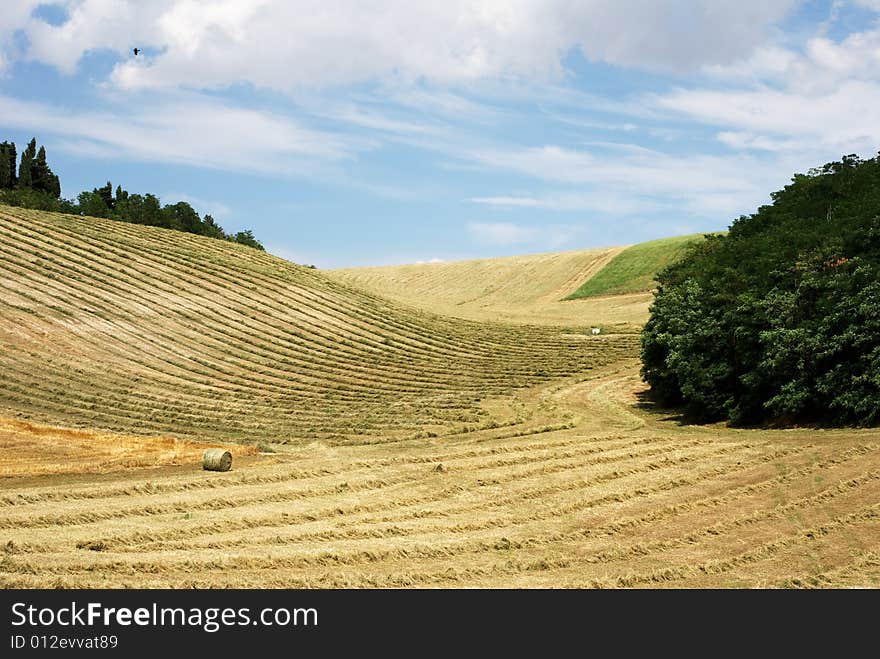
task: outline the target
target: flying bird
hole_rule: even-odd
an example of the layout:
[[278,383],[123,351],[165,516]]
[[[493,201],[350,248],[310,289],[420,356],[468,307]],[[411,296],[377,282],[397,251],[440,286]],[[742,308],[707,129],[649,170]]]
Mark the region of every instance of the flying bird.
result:
[[135,47],[133,50],[133,54],[136,56],[141,52],[140,49],[139,49]]

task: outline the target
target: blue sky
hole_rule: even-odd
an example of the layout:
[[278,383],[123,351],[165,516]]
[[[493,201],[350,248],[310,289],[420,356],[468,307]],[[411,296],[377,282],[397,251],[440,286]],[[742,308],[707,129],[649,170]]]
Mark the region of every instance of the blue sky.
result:
[[0,137],[22,145],[37,135],[69,198],[111,180],[134,192],[156,192],[166,204],[183,198],[233,231],[248,227],[276,254],[301,262],[331,267],[470,258],[624,244],[670,235],[723,229],[738,215],[752,211],[797,173],[852,152],[871,158],[880,146],[880,0],[825,1],[769,0],[492,0],[436,3],[293,0],[157,0],[148,3],[113,0],[74,0],[52,3],[17,0],[0,13]]

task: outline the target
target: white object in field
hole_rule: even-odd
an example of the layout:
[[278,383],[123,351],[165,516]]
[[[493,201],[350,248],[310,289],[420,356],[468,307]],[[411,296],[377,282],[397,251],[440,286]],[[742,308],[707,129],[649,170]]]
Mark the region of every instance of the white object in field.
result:
[[601,328],[595,327],[591,330],[592,335],[599,335],[601,332]]

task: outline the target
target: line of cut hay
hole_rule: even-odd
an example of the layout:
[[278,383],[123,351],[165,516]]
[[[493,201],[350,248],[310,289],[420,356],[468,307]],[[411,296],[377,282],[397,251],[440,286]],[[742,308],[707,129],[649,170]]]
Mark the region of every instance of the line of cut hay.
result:
[[219,471],[223,472],[230,471],[232,466],[232,454],[226,450],[218,448],[206,449],[203,455],[203,469],[211,471]]

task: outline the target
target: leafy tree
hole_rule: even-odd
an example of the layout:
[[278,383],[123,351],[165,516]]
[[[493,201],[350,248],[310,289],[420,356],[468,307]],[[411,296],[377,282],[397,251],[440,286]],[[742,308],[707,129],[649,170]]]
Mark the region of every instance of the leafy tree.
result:
[[227,235],[224,230],[214,219],[210,214],[206,214],[203,219],[203,234],[214,238],[223,239],[227,239]]
[[100,188],[93,189],[93,193],[99,195],[108,209],[112,211],[115,207],[116,203],[113,193],[113,187],[111,182],[107,181],[105,185]]
[[181,201],[171,205],[167,205],[163,208],[162,213],[164,220],[163,226],[191,233],[202,234],[202,224],[201,219],[196,211],[187,202]]
[[726,419],[736,424],[812,422],[843,424],[880,424],[880,157],[863,161],[851,155],[803,174],[795,174],[790,185],[771,195],[772,203],[734,221],[727,235],[710,237],[692,248],[686,257],[658,275],[660,284],[642,335],[642,373],[659,403],[683,406],[694,418],[705,420]]
[[161,204],[159,198],[152,194],[148,193],[144,196],[140,219],[141,224],[153,226],[161,226],[162,218],[162,213]]
[[254,237],[253,232],[249,229],[236,233],[233,238],[234,242],[252,247],[265,252],[265,249],[261,243]]
[[110,210],[107,205],[105,199],[96,189],[91,192],[84,191],[78,195],[77,200],[80,214],[93,217],[110,218]]
[[48,193],[30,188],[17,188],[15,189],[0,189],[0,204],[40,210],[67,213],[79,213],[79,206],[71,200],[59,199]]

